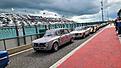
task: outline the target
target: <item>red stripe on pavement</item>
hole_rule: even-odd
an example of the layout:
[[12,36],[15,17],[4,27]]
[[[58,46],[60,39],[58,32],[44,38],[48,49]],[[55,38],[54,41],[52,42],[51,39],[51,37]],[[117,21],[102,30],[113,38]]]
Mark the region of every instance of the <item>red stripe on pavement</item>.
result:
[[61,64],[57,67],[60,68],[121,68],[121,45],[119,40],[117,36],[116,35],[115,30],[112,26],[112,28],[108,28],[103,31],[99,34],[86,44],[82,48],[78,50],[71,56]]

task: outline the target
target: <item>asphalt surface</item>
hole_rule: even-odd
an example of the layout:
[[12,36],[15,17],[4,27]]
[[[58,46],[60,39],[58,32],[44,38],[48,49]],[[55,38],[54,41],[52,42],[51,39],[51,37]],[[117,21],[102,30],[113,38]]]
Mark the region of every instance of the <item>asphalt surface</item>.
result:
[[34,50],[33,49],[29,51],[25,52],[21,54],[15,55],[17,56],[10,57],[10,64],[5,68],[48,68],[56,62],[62,58],[74,49],[80,45],[94,35],[95,34],[90,34],[89,36],[84,39],[79,39],[74,41],[74,43],[70,43],[66,44],[61,47],[60,47],[59,51],[55,52],[43,51],[38,52],[34,52]]

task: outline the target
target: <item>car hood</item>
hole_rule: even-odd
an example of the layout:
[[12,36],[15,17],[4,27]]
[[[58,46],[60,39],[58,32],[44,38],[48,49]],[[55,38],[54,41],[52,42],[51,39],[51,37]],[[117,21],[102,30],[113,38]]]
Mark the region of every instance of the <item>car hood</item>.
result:
[[72,31],[71,34],[80,33],[84,33],[85,31],[86,30],[82,30],[80,31]]
[[35,40],[31,42],[34,43],[45,43],[51,41],[55,39],[57,39],[61,36],[46,36],[48,37],[43,37]]

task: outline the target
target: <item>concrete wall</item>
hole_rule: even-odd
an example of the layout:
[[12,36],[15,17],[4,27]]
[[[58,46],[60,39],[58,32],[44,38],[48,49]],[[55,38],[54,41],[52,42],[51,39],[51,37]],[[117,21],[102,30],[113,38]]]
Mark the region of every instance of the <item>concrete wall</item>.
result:
[[[30,48],[32,48],[32,45],[31,45],[32,40],[35,40],[37,38],[36,36],[28,36],[28,37],[26,37],[26,44],[24,45],[24,41],[23,41],[23,38],[18,39],[20,40],[21,46],[18,46],[16,45],[17,40],[14,39],[13,40],[9,40],[9,42],[8,43],[10,43],[11,45],[9,45],[7,44],[7,46],[8,47],[7,50],[9,54],[13,54],[13,53],[19,52]],[[12,43],[13,42],[13,43]],[[8,46],[9,46],[9,47]]]
[[6,45],[7,49],[12,48],[17,46],[17,39],[8,39],[10,40],[5,40]]
[[0,41],[0,50],[4,50],[5,48],[4,49],[4,45],[3,41]]
[[9,49],[7,49],[8,53],[10,54],[8,55],[13,54],[27,49],[32,48],[31,44],[27,45],[24,45],[16,47]]
[[[26,38],[25,36],[26,42],[26,44],[24,44],[24,38],[23,37],[19,38],[20,46],[18,46],[17,39],[18,38],[10,39],[6,39],[5,42],[6,47],[9,54],[11,54],[22,51],[27,49],[32,48],[31,43],[33,40],[37,39],[37,37],[35,36],[27,36]],[[4,44],[3,40],[1,41],[0,42],[0,50],[5,50]]]
[[26,37],[26,44],[30,44],[32,41],[32,39],[31,41],[32,37]]
[[[9,49],[16,47],[18,47],[17,38],[13,38],[15,39],[7,39],[5,40],[6,48]],[[24,38],[23,37],[19,38],[20,46],[24,45],[31,44],[32,41],[38,38],[35,36],[27,36],[26,38],[25,36],[26,42],[26,44],[24,44]],[[5,50],[4,44],[3,40],[1,41],[0,42],[0,50]]]

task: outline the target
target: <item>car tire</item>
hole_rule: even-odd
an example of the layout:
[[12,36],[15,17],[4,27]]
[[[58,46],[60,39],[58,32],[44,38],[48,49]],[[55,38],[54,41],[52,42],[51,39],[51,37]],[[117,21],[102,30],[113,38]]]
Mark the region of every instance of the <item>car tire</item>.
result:
[[87,36],[85,35],[84,34],[82,38],[85,38]]
[[89,32],[87,36],[91,35],[90,34],[90,32]]
[[58,43],[54,43],[52,49],[53,53],[54,52],[58,51],[59,48]]
[[70,41],[70,43],[73,43],[74,42],[74,38],[71,38]]

